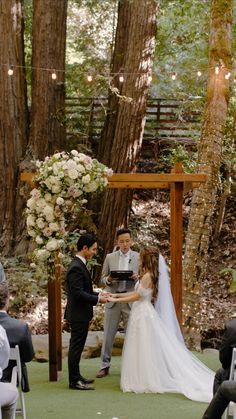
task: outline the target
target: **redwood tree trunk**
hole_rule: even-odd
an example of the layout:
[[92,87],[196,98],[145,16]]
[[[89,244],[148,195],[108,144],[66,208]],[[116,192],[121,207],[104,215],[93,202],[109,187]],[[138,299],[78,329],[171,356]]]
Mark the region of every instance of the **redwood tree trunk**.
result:
[[[221,159],[223,139],[226,120],[229,95],[229,80],[225,77],[231,66],[232,20],[233,0],[212,0],[211,11],[211,26],[209,46],[209,77],[205,110],[199,148],[199,158],[198,171],[209,175],[207,182],[194,191],[191,208],[188,230],[186,240],[186,245],[184,261],[185,299],[186,310],[185,311],[185,326],[188,331],[189,345],[196,348],[200,347],[200,334],[201,296],[202,284],[206,275],[209,240],[212,230],[214,212]],[[220,64],[219,74],[216,73],[214,68]]]
[[[21,1],[9,0],[0,0],[0,55],[2,63],[7,64],[1,66],[0,90],[0,165],[1,169],[0,174],[0,249],[3,254],[9,254],[12,250],[15,238],[16,230],[21,218],[24,204],[22,200],[17,186],[19,170],[19,163],[24,154],[27,142],[28,133],[27,129],[28,121],[26,87],[24,61],[23,22],[23,14]],[[12,64],[13,75],[8,75],[8,70]]]
[[[43,159],[47,156],[58,150],[62,150],[65,143],[64,109],[65,95],[65,60],[66,28],[67,0],[60,0],[56,1],[46,0],[33,0],[33,29],[32,88],[32,99],[31,118],[30,141],[29,148],[34,158]],[[55,72],[57,78],[53,81],[52,76],[54,69],[60,70]]]
[[[146,103],[154,49],[155,44],[157,5],[156,0],[122,0],[119,4],[117,28],[112,72],[116,74],[111,83],[111,92],[109,102],[110,108],[105,125],[102,141],[99,154],[99,158],[116,172],[135,172],[135,164],[141,147],[145,118]],[[123,190],[108,190],[105,195],[102,206],[99,230],[99,238],[101,238],[105,253],[113,248],[113,244],[116,228],[127,223],[127,209],[131,200],[130,192]],[[120,82],[117,73],[123,74],[124,82]]]

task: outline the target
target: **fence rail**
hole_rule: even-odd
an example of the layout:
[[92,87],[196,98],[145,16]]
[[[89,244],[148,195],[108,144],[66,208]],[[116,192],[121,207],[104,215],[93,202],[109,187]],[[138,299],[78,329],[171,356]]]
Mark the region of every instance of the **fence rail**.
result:
[[[201,112],[190,107],[195,102],[188,102],[187,106],[180,101],[168,99],[151,98],[147,100],[146,120],[143,139],[143,152],[150,150],[154,145],[158,147],[163,145],[168,146],[173,146],[173,143],[193,145],[199,136]],[[67,97],[66,102],[67,132],[67,138],[78,143],[89,144],[96,146],[100,139],[102,129],[106,115],[108,103],[107,98],[101,97],[98,98],[94,97],[83,98]]]

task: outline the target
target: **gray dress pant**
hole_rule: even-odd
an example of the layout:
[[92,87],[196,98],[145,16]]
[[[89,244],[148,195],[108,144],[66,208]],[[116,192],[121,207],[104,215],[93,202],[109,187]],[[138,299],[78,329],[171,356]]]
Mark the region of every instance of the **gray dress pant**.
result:
[[230,401],[236,402],[236,381],[224,381],[220,386],[214,396],[207,409],[204,414],[202,419],[221,419],[222,416]]
[[18,394],[18,390],[17,389],[13,384],[0,382],[0,419],[15,419],[15,413],[17,405]]
[[124,324],[124,328],[126,329],[131,308],[130,308],[129,304],[125,303],[116,303],[109,309],[105,304],[104,327],[104,336],[101,355],[102,365],[101,367],[102,369],[110,367],[110,364],[112,349],[116,333],[118,329],[119,323],[122,318]]

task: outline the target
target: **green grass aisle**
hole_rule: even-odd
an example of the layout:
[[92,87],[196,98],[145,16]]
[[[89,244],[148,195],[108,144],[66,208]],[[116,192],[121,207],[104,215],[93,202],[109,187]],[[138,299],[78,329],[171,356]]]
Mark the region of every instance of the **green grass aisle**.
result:
[[[29,375],[31,387],[30,393],[25,394],[26,407],[28,419],[109,419],[115,418],[122,419],[200,419],[207,405],[204,403],[193,402],[178,394],[137,394],[129,393],[123,394],[120,390],[119,386],[121,357],[113,357],[112,362],[111,374],[103,379],[96,379],[95,382],[96,391],[73,391],[68,389],[67,376],[67,366],[65,361],[63,365],[63,374],[62,379],[58,382],[48,382],[48,364],[42,364],[34,362],[29,364]],[[83,375],[89,378],[94,377],[100,366],[100,361],[97,357],[96,359],[82,360],[81,367],[81,371]],[[198,355],[201,360],[214,370],[218,367],[218,354],[212,354],[205,355]]]

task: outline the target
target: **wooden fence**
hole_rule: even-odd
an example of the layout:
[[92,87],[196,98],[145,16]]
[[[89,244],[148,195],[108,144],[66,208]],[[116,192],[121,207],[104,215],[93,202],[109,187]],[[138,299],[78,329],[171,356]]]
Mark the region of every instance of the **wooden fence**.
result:
[[[160,99],[150,98],[147,103],[146,120],[143,141],[143,148],[142,153],[146,154],[152,150],[152,153],[157,150],[162,146],[172,146],[176,143],[179,144],[194,145],[200,133],[200,121],[201,113],[199,110],[193,109],[196,105],[193,100],[186,103],[180,101],[168,99]],[[83,144],[86,147],[92,146],[95,150],[99,141],[107,110],[107,98],[102,97],[98,98],[83,98],[67,97],[66,102],[67,132],[68,141]]]

